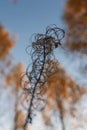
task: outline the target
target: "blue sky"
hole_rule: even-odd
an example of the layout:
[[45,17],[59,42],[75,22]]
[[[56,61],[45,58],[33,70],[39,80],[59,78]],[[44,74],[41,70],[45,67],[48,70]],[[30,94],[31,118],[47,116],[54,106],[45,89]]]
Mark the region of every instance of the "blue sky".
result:
[[35,0],[17,0],[17,3],[15,4],[11,1],[13,0],[0,0],[0,22],[6,29],[10,30],[11,34],[16,34],[18,37],[18,39],[15,46],[12,51],[14,57],[17,62],[22,61],[24,61],[26,65],[27,63],[28,65],[29,58],[28,60],[28,55],[26,54],[25,49],[29,43],[29,39],[32,34],[35,33],[44,33],[45,29],[45,27],[51,24],[55,24],[59,27],[63,28],[63,24],[61,18],[61,17],[63,13],[64,8],[63,3],[64,5],[64,0]]

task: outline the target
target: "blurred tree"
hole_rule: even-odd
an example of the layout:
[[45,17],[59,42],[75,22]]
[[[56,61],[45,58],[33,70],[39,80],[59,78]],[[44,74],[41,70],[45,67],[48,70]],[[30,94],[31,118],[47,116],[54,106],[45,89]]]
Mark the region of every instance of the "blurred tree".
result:
[[87,0],[67,0],[65,4],[65,9],[64,13],[63,18],[66,24],[66,32],[67,32],[66,36],[66,40],[65,45],[70,51],[79,52],[85,54],[87,54],[87,28],[86,30],[87,26]]
[[[51,116],[52,118],[52,112],[54,117],[55,116],[57,120],[59,118],[56,116],[59,116],[61,122],[62,128],[62,130],[65,130],[67,125],[65,124],[64,119],[66,119],[67,113],[71,115],[71,116],[75,118],[75,112],[77,111],[75,107],[74,106],[81,98],[85,91],[85,89],[80,87],[79,85],[74,82],[71,78],[65,71],[61,66],[62,65],[58,64],[57,65],[58,68],[57,68],[56,72],[53,73],[48,77],[46,91],[46,106],[44,110],[42,112],[43,118],[45,122],[45,123],[47,126],[51,126],[52,128],[53,124],[52,120]],[[57,123],[56,121],[55,124]],[[56,66],[56,63],[55,64]]]
[[74,69],[73,67],[74,71],[75,69],[74,74],[78,75],[78,76],[74,78],[78,80],[78,83],[82,84],[87,85],[86,79],[87,75],[87,37],[86,39],[87,35],[87,28],[86,30],[87,26],[87,0],[66,0],[65,5],[64,13],[63,15],[63,19],[65,23],[66,35],[65,43],[64,45],[67,50],[69,53],[69,54],[72,58],[70,62],[72,65],[73,63]]
[[[11,67],[12,67],[13,63],[12,60],[13,62],[13,58],[11,54],[10,53],[11,48],[13,47],[15,43],[15,39],[11,39],[9,31],[7,31],[2,27],[4,26],[0,25],[0,79],[2,79],[2,82],[4,86],[5,84],[4,85],[6,76],[9,72]],[[4,79],[4,83],[3,81]]]
[[65,48],[67,48],[68,53],[69,51],[69,56],[70,54],[72,58],[70,62],[72,65],[73,63],[74,68],[73,69],[75,70],[74,73],[75,74],[79,76],[75,77],[78,81],[78,83],[82,84],[87,85],[86,79],[87,75],[87,37],[86,39],[87,35],[87,28],[86,30],[87,26],[87,0],[67,0],[65,3],[65,11],[64,9],[63,19],[65,23],[66,34],[65,45],[64,43]]
[[15,99],[15,103],[14,108],[15,106],[14,113],[14,130],[19,130],[20,127],[20,130],[24,130],[23,123],[24,116],[23,111],[19,108],[21,107],[20,102],[21,98],[20,100],[21,88],[21,83],[20,79],[21,75],[22,74],[24,70],[23,65],[22,63],[18,63],[16,66],[13,62],[13,60],[14,60],[10,52],[15,43],[15,39],[13,38],[11,38],[9,31],[7,31],[2,27],[4,26],[0,25],[0,88],[4,89],[5,91],[3,92],[6,92],[7,88],[11,89],[13,91],[10,91],[12,95]]
[[5,57],[9,54],[9,52],[14,45],[15,41],[15,39],[11,39],[9,31],[6,31],[2,26],[1,24],[0,26],[0,59],[4,58]]
[[6,87],[10,87],[9,86],[13,87],[12,91],[12,95],[13,93],[15,98],[15,103],[14,108],[15,106],[14,113],[15,111],[14,118],[14,130],[25,130],[25,128],[23,126],[25,119],[24,121],[24,116],[23,109],[21,105],[23,105],[21,103],[21,99],[22,95],[20,94],[22,94],[21,81],[21,75],[23,74],[24,70],[24,68],[23,63],[18,63],[18,64],[13,66],[11,69],[9,74],[7,75],[6,80]]

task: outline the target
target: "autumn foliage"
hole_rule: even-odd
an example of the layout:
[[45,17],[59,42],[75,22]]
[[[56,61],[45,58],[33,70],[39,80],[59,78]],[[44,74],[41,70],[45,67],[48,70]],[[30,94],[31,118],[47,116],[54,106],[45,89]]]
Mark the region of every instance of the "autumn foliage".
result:
[[[81,98],[85,91],[83,87],[82,89],[78,84],[77,85],[73,79],[72,81],[72,79],[61,66],[60,64],[57,64],[57,69],[55,73],[53,73],[48,77],[46,89],[46,106],[45,108],[42,112],[43,117],[46,125],[49,126],[51,125],[52,121],[51,116],[50,114],[53,112],[59,112],[59,116],[62,126],[62,130],[65,130],[64,119],[66,118],[67,112],[67,107],[68,109],[68,113],[69,111],[72,117],[75,116],[74,111],[72,110],[76,110],[74,108],[74,106]],[[51,113],[49,114],[47,114],[47,113],[48,110],[48,113]],[[57,116],[56,118],[58,118]]]
[[[24,120],[24,114],[22,110],[21,108],[20,110],[21,104],[21,97],[20,97],[22,89],[21,86],[21,77],[24,71],[24,67],[23,63],[20,62],[16,64],[13,61],[13,57],[11,53],[10,52],[15,43],[15,39],[14,38],[12,39],[10,35],[10,32],[5,30],[2,25],[1,27],[0,25],[0,86],[4,91],[5,92],[9,89],[11,93],[8,95],[11,95],[12,100],[15,100],[14,105],[14,130],[18,130],[23,128],[23,130],[24,130],[23,126]],[[1,83],[1,81],[3,82],[5,83]]]
[[63,17],[64,21],[65,21],[67,33],[66,38],[66,42],[65,46],[71,51],[74,52],[72,51],[76,51],[82,53],[87,54],[87,29],[86,31],[87,25],[87,0],[67,0],[67,2],[65,4],[65,9]]
[[15,40],[16,39],[11,39],[9,31],[6,31],[0,24],[0,58],[2,58],[6,56],[9,52],[12,47],[14,46]]

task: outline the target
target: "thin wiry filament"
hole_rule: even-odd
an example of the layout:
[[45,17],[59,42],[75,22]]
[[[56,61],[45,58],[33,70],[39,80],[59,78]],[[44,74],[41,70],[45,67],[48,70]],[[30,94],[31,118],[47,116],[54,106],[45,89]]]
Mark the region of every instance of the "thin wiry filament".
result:
[[[61,46],[61,41],[64,36],[65,33],[64,30],[63,30],[59,28],[55,25],[53,25],[51,26],[46,28],[46,30],[45,34],[39,34],[33,35],[33,40],[31,46],[32,49],[31,50],[30,54],[32,62],[31,67],[30,65],[26,70],[26,74],[24,75],[28,78],[25,78],[24,82],[26,82],[26,86],[24,83],[23,89],[27,91],[29,98],[28,111],[26,119],[25,126],[28,122],[31,123],[32,123],[32,119],[34,115],[35,110],[38,109],[40,110],[43,109],[45,99],[44,101],[45,90],[46,92],[45,86],[48,76],[52,73],[56,71],[57,65],[55,63],[58,61],[54,60],[54,56],[53,52],[55,48],[57,48],[60,44]],[[29,71],[29,67],[32,69],[30,70]],[[28,51],[28,48],[27,49]]]

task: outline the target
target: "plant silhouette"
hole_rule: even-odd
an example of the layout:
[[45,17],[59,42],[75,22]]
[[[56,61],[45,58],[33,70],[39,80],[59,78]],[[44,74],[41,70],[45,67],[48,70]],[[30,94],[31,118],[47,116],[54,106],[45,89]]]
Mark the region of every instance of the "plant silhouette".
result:
[[[25,127],[28,122],[31,123],[32,123],[32,119],[34,115],[35,110],[37,109],[41,110],[43,105],[40,104],[40,103],[42,100],[44,104],[44,99],[42,99],[42,95],[44,94],[45,88],[45,84],[50,74],[56,71],[56,67],[57,67],[53,61],[54,60],[55,60],[53,51],[60,45],[61,45],[61,41],[64,36],[65,33],[63,29],[58,28],[56,25],[53,25],[48,27],[47,26],[45,34],[38,34],[34,35],[31,47],[32,47],[31,53],[30,53],[32,61],[31,68],[30,65],[27,69],[26,72],[25,76],[22,78],[27,77],[27,81],[26,79],[23,84],[22,84],[25,91],[28,93],[29,97],[29,102],[28,111],[25,123]],[[30,67],[31,69],[31,71],[29,71],[29,68]]]

